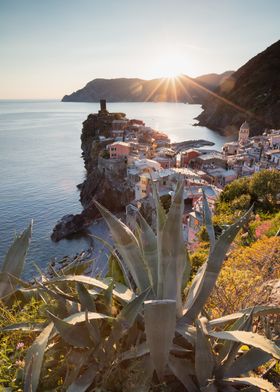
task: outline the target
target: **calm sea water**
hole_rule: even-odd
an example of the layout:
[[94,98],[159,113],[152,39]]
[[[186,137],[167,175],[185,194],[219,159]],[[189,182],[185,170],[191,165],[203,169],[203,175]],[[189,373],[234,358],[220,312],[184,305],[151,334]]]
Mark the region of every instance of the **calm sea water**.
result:
[[[80,138],[82,123],[89,113],[98,112],[99,104],[85,103],[62,103],[58,101],[0,101],[0,264],[14,235],[23,230],[32,218],[34,222],[33,236],[25,270],[25,277],[31,276],[34,270],[34,262],[43,268],[49,260],[55,257],[59,258],[65,255],[72,255],[90,246],[84,238],[61,241],[57,244],[51,242],[50,237],[51,231],[58,219],[67,214],[80,212],[79,194],[75,185],[82,182],[85,174],[81,157]],[[193,127],[194,119],[201,111],[201,107],[197,105],[166,103],[108,103],[108,110],[125,112],[128,118],[136,118],[144,120],[146,124],[167,133],[172,141],[181,141],[191,139],[206,139],[216,143],[216,148],[219,149],[226,139],[204,127]]]

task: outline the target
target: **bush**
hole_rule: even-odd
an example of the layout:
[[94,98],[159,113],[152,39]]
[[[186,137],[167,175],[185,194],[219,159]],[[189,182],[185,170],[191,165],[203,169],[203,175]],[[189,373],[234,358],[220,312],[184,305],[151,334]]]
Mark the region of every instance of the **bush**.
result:
[[280,237],[273,237],[269,238],[265,237],[253,243],[251,247],[237,247],[228,257],[218,279],[217,284],[208,304],[208,309],[212,312],[214,317],[219,317],[231,312],[235,312],[242,308],[246,308],[262,302],[262,286],[264,282],[273,279],[280,279]]
[[280,172],[275,169],[273,170],[263,170],[253,175],[250,180],[249,188],[249,192],[254,200],[259,201],[264,208],[270,210],[275,208],[277,204],[277,200],[280,190]]
[[[3,332],[0,333],[0,383],[4,386],[15,388],[12,390],[17,390],[22,384],[24,361],[27,348],[32,344],[36,336],[36,331],[29,330],[26,332],[22,327],[22,330],[16,330],[9,333]],[[44,306],[42,301],[38,301],[33,298],[28,303],[24,304],[19,301],[14,302],[12,306],[9,307],[0,302],[0,326],[1,330],[13,324],[24,323],[23,325],[35,325],[43,322],[46,318],[44,315]]]
[[225,187],[220,196],[220,200],[225,202],[229,202],[241,196],[241,195],[248,194],[249,190],[250,178],[246,177],[244,177],[236,180],[225,186]]

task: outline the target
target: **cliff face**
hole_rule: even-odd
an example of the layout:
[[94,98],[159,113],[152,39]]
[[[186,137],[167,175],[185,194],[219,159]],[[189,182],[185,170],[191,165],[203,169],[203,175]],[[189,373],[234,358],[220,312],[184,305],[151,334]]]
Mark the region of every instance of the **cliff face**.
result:
[[124,209],[127,204],[133,199],[134,195],[132,191],[128,187],[124,180],[126,173],[125,166],[115,164],[116,170],[105,174],[103,170],[98,163],[100,162],[99,155],[104,148],[106,144],[112,142],[112,140],[101,142],[99,140],[99,135],[108,137],[112,128],[112,121],[126,116],[122,113],[108,113],[106,110],[97,114],[90,114],[87,119],[83,124],[81,139],[82,154],[86,171],[86,177],[84,182],[77,187],[80,189],[80,199],[83,209],[82,213],[74,215],[68,215],[62,218],[57,224],[54,229],[51,237],[53,241],[57,241],[70,235],[81,231],[91,224],[98,217],[98,212],[93,202],[93,198],[98,201],[112,212],[118,212]]
[[102,79],[94,79],[81,89],[69,95],[65,95],[62,100],[65,102],[98,102],[102,97],[106,97],[107,101],[114,102],[140,102],[149,101],[156,102],[160,101],[169,102],[175,102],[202,103],[207,93],[207,89],[212,90],[216,88],[222,83],[224,79],[231,75],[232,71],[228,71],[222,74],[210,74],[201,76],[197,78],[192,78],[182,75],[174,80],[167,78],[148,80],[134,78]]
[[221,99],[210,96],[203,104],[204,111],[198,116],[199,124],[215,130],[219,130],[223,133],[236,133],[242,122],[246,120],[249,121],[252,134],[257,134],[263,131],[264,128],[280,128],[280,41],[278,41],[253,58],[224,81],[215,92]]
[[98,136],[102,136],[109,137],[112,126],[112,120],[119,119],[125,117],[125,113],[109,113],[105,111],[104,113],[100,112],[97,114],[90,114],[87,119],[83,124],[81,139],[82,154],[86,171],[86,180],[79,186],[80,192],[80,200],[88,215],[91,215],[89,209],[93,208],[92,201],[93,197],[102,203],[105,207],[109,207],[113,211],[118,211],[125,207],[131,195],[124,183],[123,179],[127,172],[122,168],[115,171],[111,174],[107,172],[104,174],[103,170],[98,167],[98,158],[100,153],[108,143],[112,143],[112,140],[100,142]]

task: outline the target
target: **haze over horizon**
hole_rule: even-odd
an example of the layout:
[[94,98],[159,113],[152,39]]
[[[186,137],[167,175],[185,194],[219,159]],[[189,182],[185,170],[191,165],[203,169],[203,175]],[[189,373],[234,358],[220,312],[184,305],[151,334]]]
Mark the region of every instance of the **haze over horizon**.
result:
[[172,76],[182,73],[193,77],[214,72],[219,73],[229,70],[236,70],[251,58],[279,39],[279,24],[280,4],[279,0],[249,0],[245,1],[214,0],[210,2],[203,0],[192,1],[186,0],[152,0],[134,1],[124,0],[117,2],[110,0],[106,2],[85,0],[76,1],[70,0],[40,2],[33,0],[0,0],[0,47],[1,51],[0,74],[0,99],[58,99],[82,87],[91,80],[97,78],[135,77],[146,79]]

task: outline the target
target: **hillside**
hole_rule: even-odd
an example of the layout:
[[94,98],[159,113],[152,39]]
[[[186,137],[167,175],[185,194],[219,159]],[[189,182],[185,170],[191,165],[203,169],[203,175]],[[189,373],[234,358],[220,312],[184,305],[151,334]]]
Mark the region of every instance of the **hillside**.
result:
[[279,40],[262,52],[255,56],[223,82],[215,91],[222,99],[216,99],[212,96],[205,101],[203,105],[204,111],[198,116],[199,124],[224,133],[235,133],[245,119],[249,121],[251,128],[253,134],[258,134],[265,128],[280,128],[280,40]]
[[[146,80],[135,78],[99,79],[95,79],[86,84],[86,86],[69,95],[65,95],[62,100],[64,102],[98,102],[101,98],[105,98],[110,102],[141,102],[148,101],[157,102],[161,101],[166,102],[174,102],[203,103],[207,94],[207,89],[215,90],[226,78],[232,74],[232,71],[228,71],[221,74],[207,74],[194,79],[187,76],[183,75],[175,79],[164,78],[158,79]],[[199,86],[205,87],[204,89]]]

